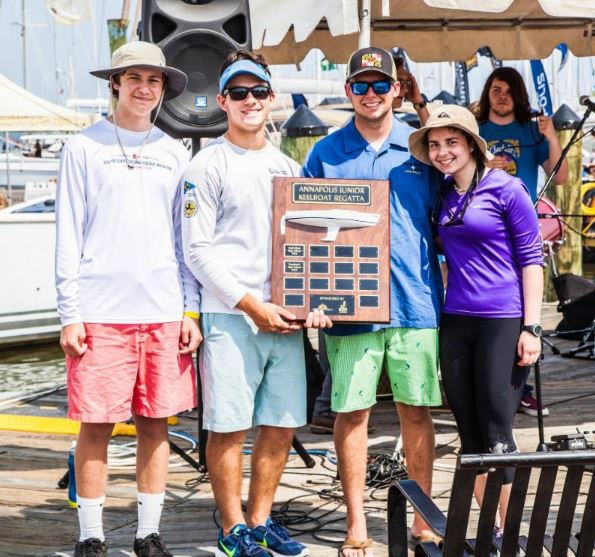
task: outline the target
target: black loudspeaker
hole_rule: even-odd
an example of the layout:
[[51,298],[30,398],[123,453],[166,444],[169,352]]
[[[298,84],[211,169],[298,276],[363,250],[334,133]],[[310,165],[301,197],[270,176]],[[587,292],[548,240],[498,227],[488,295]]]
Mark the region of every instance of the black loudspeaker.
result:
[[175,98],[164,102],[157,120],[157,125],[167,133],[177,138],[215,137],[224,134],[227,126],[225,114],[216,104],[220,66],[227,55],[238,48],[251,49],[251,39],[248,0],[143,0],[141,38],[145,41],[153,42],[162,48],[168,65],[178,68],[188,75],[188,83],[184,92]]
[[[587,278],[569,273],[565,273],[553,278],[553,285],[559,300],[558,311],[562,312],[564,318],[557,326],[557,332],[564,331],[587,328],[592,324],[595,319],[595,282]],[[582,334],[578,334],[573,337],[566,336],[565,338],[580,338]]]

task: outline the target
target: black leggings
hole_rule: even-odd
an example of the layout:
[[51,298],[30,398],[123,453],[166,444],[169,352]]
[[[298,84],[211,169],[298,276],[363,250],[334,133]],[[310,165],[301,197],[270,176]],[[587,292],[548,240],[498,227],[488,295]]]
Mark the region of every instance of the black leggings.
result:
[[[461,440],[461,450],[463,454],[516,452],[517,448],[513,435],[513,421],[521,400],[524,385],[530,368],[517,366],[517,344],[521,329],[521,318],[483,318],[443,314],[440,331],[440,360],[442,379],[447,400],[455,418]],[[504,483],[511,483],[513,474],[512,470],[507,470]]]

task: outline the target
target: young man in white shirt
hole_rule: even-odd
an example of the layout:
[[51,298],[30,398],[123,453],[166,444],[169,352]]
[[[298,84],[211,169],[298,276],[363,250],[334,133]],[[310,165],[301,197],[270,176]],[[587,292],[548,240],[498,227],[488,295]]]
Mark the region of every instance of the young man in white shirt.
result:
[[107,449],[114,423],[133,417],[137,430],[138,527],[133,547],[136,557],[171,557],[159,535],[159,524],[164,497],[169,457],[167,417],[195,406],[195,388],[192,354],[202,339],[198,323],[199,287],[182,260],[179,181],[189,158],[183,146],[154,126],[154,119],[163,99],[176,96],[186,88],[186,74],[165,65],[164,56],[158,46],[141,41],[126,44],[113,53],[111,68],[91,73],[108,80],[116,105],[113,114],[69,140],[62,152],[57,194],[56,286],[62,326],[61,345],[66,353],[69,417],[82,422],[75,455],[75,468],[80,535],[74,557],[106,556],[107,548],[101,520],[107,479]]
[[[209,432],[207,459],[211,484],[222,522],[216,553],[218,557],[268,557],[268,553],[282,557],[301,557],[308,554],[307,546],[291,540],[286,530],[270,519],[271,506],[288,454],[295,428],[306,423],[306,382],[301,327],[289,311],[271,303],[272,183],[273,176],[299,176],[299,166],[266,141],[265,126],[273,98],[270,73],[263,59],[245,50],[230,54],[222,66],[217,101],[227,115],[228,130],[225,136],[214,141],[194,157],[184,177],[184,215],[182,227],[186,263],[201,283],[201,315],[204,340],[200,358],[205,427]],[[260,427],[252,451],[250,488],[246,516],[242,511],[240,493],[242,478],[242,450],[246,432],[253,426]],[[307,316],[306,326],[329,327],[332,323],[322,312],[316,311]]]

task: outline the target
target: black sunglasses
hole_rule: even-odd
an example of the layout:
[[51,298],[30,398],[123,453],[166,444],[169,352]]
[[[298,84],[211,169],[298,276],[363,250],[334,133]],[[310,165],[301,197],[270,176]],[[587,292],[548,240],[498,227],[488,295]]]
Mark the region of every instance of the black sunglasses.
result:
[[246,99],[249,93],[257,100],[265,100],[270,96],[272,91],[270,87],[262,85],[258,85],[252,87],[238,86],[225,89],[222,94],[227,95],[234,101],[241,101]]
[[387,94],[390,90],[391,86],[391,82],[388,80],[381,80],[383,81],[367,82],[362,81],[350,82],[349,86],[351,90],[354,95],[361,96],[366,95],[370,87],[371,87],[375,94],[380,95]]
[[412,85],[412,80],[410,79],[404,79],[400,78],[396,80],[400,83],[400,84],[403,88],[404,87],[410,88]]

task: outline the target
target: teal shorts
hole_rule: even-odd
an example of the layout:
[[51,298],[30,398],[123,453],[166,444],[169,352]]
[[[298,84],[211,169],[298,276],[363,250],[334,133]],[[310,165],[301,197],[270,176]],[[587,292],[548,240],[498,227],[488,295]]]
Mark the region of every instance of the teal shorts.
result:
[[240,314],[202,313],[201,321],[204,340],[200,348],[199,362],[203,405],[203,427],[208,430],[221,433],[247,430],[253,426],[263,425],[290,428],[300,427],[306,423],[306,382],[303,337],[301,332],[286,335],[260,332],[249,317]]
[[441,404],[441,397],[438,376],[438,329],[386,328],[375,332],[344,336],[325,335],[328,357],[331,369],[332,383],[331,407],[334,412],[347,412],[369,408],[376,403],[376,394],[379,378],[384,365],[388,374],[395,402],[416,406],[437,406]]

